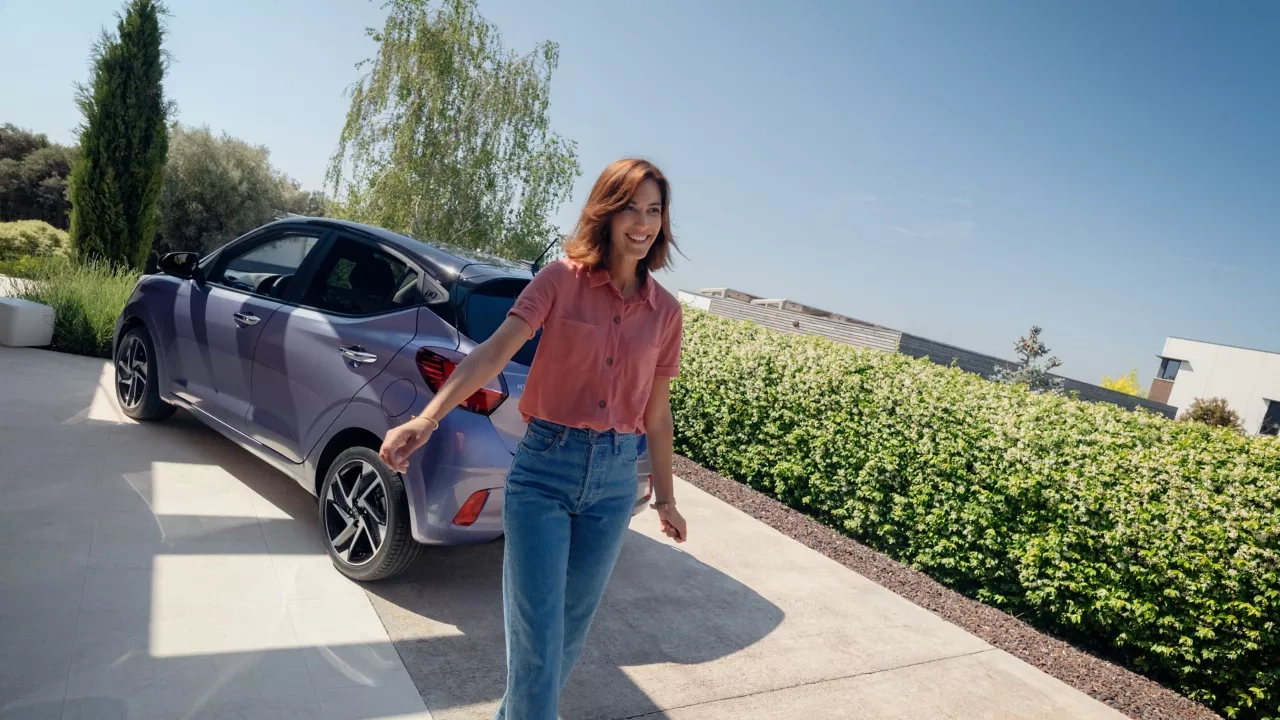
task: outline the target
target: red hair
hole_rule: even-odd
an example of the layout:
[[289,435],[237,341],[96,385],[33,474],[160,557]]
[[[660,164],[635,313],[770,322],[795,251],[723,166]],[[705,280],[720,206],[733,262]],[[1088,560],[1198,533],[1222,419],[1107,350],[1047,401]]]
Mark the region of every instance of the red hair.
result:
[[645,180],[652,179],[658,184],[661,195],[661,228],[645,258],[640,261],[638,269],[641,278],[647,277],[648,272],[662,269],[670,264],[670,251],[677,248],[670,227],[670,186],[665,176],[655,165],[643,159],[625,158],[614,162],[602,172],[593,187],[574,230],[564,247],[565,255],[572,261],[593,269],[607,269],[611,246],[610,221],[615,214],[625,208]]

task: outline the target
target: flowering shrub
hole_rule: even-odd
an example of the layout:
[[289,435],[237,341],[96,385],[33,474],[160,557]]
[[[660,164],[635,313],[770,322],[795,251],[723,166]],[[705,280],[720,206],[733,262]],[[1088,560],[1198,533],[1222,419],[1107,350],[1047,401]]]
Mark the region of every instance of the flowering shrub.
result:
[[1237,431],[1243,431],[1242,421],[1238,413],[1232,409],[1224,398],[1198,398],[1194,399],[1188,409],[1181,414],[1178,419],[1183,421],[1204,423],[1213,426],[1230,428]]
[[1280,719],[1280,446],[1203,424],[1172,422],[1156,415],[987,381],[977,375],[892,353],[860,349],[812,336],[791,335],[686,308],[682,374],[672,387],[678,452],[766,493],[973,596],[1110,656],[1233,718]]

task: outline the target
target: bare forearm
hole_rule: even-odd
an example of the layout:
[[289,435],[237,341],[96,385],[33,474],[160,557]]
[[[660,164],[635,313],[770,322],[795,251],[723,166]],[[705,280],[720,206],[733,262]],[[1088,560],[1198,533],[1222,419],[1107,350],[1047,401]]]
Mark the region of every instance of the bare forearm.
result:
[[531,334],[527,324],[517,318],[508,318],[490,338],[478,346],[462,360],[441,389],[422,412],[421,417],[430,420],[417,420],[428,426],[434,421],[438,422],[446,414],[498,375]]
[[648,449],[654,486],[654,496],[656,502],[667,502],[674,499],[673,470],[673,437],[674,425],[669,403],[650,412],[646,420],[646,430]]
[[687,538],[687,524],[675,505],[673,468],[673,447],[674,425],[670,402],[670,377],[655,377],[645,412],[645,429],[647,434],[656,509],[661,520],[662,533],[678,542],[685,542]]
[[487,383],[496,377],[505,365],[504,360],[482,344],[464,358],[450,376],[441,389],[422,411],[421,416],[438,421],[452,409],[457,406]]

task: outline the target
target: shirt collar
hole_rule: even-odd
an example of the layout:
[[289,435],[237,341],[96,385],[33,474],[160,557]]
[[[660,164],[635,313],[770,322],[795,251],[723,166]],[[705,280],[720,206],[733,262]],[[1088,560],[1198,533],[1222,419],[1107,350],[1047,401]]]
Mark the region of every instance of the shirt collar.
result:
[[[638,293],[639,299],[649,304],[651,308],[656,308],[656,283],[651,275],[646,278]],[[610,284],[610,277],[608,271],[604,269],[596,268],[587,271],[588,286],[594,288]],[[618,293],[617,288],[610,287],[613,292]],[[627,302],[638,301],[635,297]]]

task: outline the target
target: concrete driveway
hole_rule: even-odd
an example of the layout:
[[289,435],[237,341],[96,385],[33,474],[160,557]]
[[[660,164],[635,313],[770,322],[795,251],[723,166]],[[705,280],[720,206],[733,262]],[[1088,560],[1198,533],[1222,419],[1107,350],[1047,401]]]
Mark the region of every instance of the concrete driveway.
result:
[[122,417],[115,402],[109,362],[43,351],[0,347],[0,644],[0,718],[117,720],[197,718],[430,718],[363,590],[335,573],[319,542],[314,503],[304,489],[182,413],[158,424],[137,424]]
[[[314,501],[307,492],[183,413],[154,426],[125,421],[114,404],[108,363],[46,351],[0,348],[0,678],[0,718],[386,718],[488,719],[496,706],[504,675],[500,587],[501,544],[459,549],[429,549],[405,577],[361,588],[333,572],[318,540]],[[709,720],[715,718],[1117,718],[1121,715],[686,484],[678,488],[693,540],[678,548],[661,539],[651,513],[635,520],[613,582],[565,701],[564,718]]]

